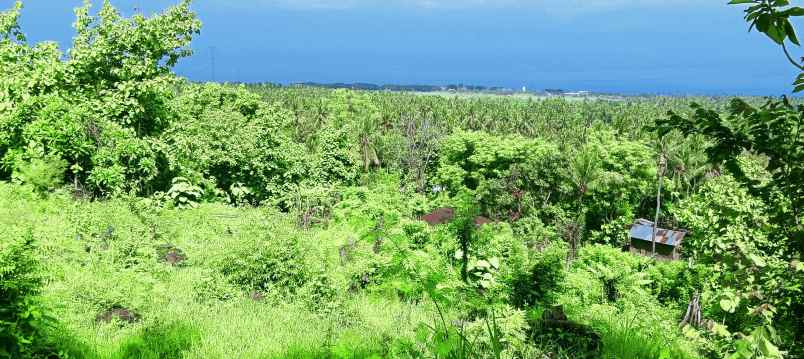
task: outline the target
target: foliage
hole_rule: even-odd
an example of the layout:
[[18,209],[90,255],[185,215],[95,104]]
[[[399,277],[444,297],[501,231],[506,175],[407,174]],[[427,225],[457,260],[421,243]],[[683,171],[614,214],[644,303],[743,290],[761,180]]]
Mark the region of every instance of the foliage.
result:
[[804,8],[797,6],[791,6],[789,0],[732,0],[728,3],[738,5],[745,4],[750,5],[745,11],[745,21],[750,24],[749,31],[755,28],[758,31],[764,34],[776,43],[781,46],[789,62],[801,72],[794,83],[796,93],[804,89],[804,67],[801,60],[797,61],[790,55],[786,45],[787,40],[800,47],[800,42],[794,26],[791,22],[791,17],[797,17],[804,16]]
[[201,197],[202,193],[201,188],[190,183],[186,178],[181,177],[177,177],[172,180],[172,187],[168,190],[167,195],[172,201],[174,206],[179,209],[192,208],[198,205],[198,201]]
[[[40,354],[47,349],[47,338],[44,331],[52,323],[52,319],[48,317],[38,297],[43,284],[38,263],[34,256],[35,249],[31,232],[21,238],[8,238],[0,242],[0,357],[8,358],[27,357]],[[3,233],[4,238],[14,234],[8,233]]]
[[32,186],[34,190],[40,193],[46,193],[55,189],[62,183],[66,168],[66,162],[59,158],[54,156],[48,156],[44,158],[32,158],[29,163],[25,163],[19,164],[17,169],[13,177],[20,183]]
[[531,258],[532,267],[527,271],[518,273],[513,279],[511,297],[511,302],[518,307],[523,308],[529,308],[538,305],[547,307],[554,303],[555,298],[553,298],[562,284],[565,278],[565,269],[566,247],[561,244],[553,244],[536,255],[536,258]]
[[685,246],[698,261],[711,267],[717,275],[717,281],[706,281],[720,302],[713,309],[713,315],[723,316],[727,330],[736,331],[755,332],[764,336],[759,338],[748,338],[746,342],[734,342],[736,352],[744,352],[743,344],[759,341],[762,348],[774,348],[779,339],[775,336],[767,336],[767,327],[773,324],[796,333],[796,327],[786,327],[796,315],[795,299],[801,296],[803,278],[799,270],[790,271],[791,264],[783,260],[784,243],[769,237],[775,232],[774,225],[770,223],[764,203],[750,195],[747,190],[739,187],[737,181],[729,176],[722,176],[705,184],[700,193],[680,203],[675,215],[692,233],[685,242]]
[[[802,229],[800,209],[804,203],[804,194],[801,187],[801,179],[804,172],[802,165],[804,161],[804,138],[800,132],[804,107],[795,106],[785,99],[778,101],[770,100],[760,108],[756,108],[739,99],[733,99],[730,105],[728,114],[725,118],[715,111],[706,109],[698,105],[692,105],[696,113],[691,117],[684,117],[674,114],[660,125],[663,129],[676,128],[687,134],[703,134],[717,143],[707,150],[711,162],[722,165],[755,195],[760,196],[773,212],[774,221],[781,226],[782,234],[794,238],[800,238]],[[768,162],[766,168],[772,179],[771,181],[761,181],[746,174],[740,163],[740,156],[744,151],[765,156]],[[795,246],[797,241],[793,240],[789,243]]]
[[300,246],[297,237],[281,237],[271,236],[251,243],[223,257],[217,266],[219,271],[233,284],[240,287],[245,291],[256,291],[279,296],[292,294],[311,280],[310,268],[305,263],[307,255]]
[[380,122],[380,115],[374,104],[369,101],[368,97],[364,94],[346,90],[336,90],[327,106],[332,118],[333,125],[337,128],[344,128],[353,135],[353,144],[358,150],[365,171],[372,167],[379,167],[381,163],[378,153],[379,142],[378,133]]
[[216,188],[225,192],[230,198],[241,201],[246,200],[253,204],[278,196],[288,189],[288,185],[300,182],[307,173],[304,167],[306,154],[303,148],[289,140],[288,136],[282,129],[287,116],[285,112],[265,103],[255,96],[240,88],[231,88],[218,85],[190,86],[176,101],[175,107],[180,116],[161,136],[162,149],[167,155],[167,162],[170,169],[181,176],[198,181],[207,180],[212,182]]
[[443,141],[440,153],[440,161],[435,182],[444,187],[453,195],[465,190],[471,191],[478,203],[480,213],[495,219],[509,218],[515,220],[528,214],[528,210],[545,200],[554,201],[560,199],[562,192],[563,176],[559,170],[560,158],[556,147],[543,141],[527,139],[515,136],[509,137],[494,136],[481,132],[457,132]]
[[651,281],[645,273],[650,270],[650,261],[643,257],[637,257],[608,246],[595,245],[583,248],[568,272],[557,300],[566,310],[568,317],[587,323],[601,336],[602,348],[598,356],[615,358],[626,357],[664,357],[677,358],[697,357],[696,351],[682,335],[675,322],[680,309],[661,305],[656,298],[650,294]]
[[[257,85],[191,84],[171,74],[172,68],[190,52],[190,39],[201,29],[186,0],[158,15],[124,17],[108,2],[93,16],[88,3],[77,10],[76,37],[66,57],[54,43],[28,44],[17,23],[22,5],[0,15],[0,150],[0,179],[17,183],[0,183],[0,226],[13,237],[30,227],[48,270],[35,272],[27,241],[0,244],[0,267],[12,271],[2,284],[28,288],[17,299],[26,314],[52,304],[60,326],[45,326],[44,315],[1,318],[15,338],[10,350],[33,352],[42,337],[60,343],[61,357],[371,357],[528,358],[549,357],[684,358],[705,355],[773,356],[786,350],[793,357],[802,339],[796,320],[801,312],[800,215],[800,108],[792,99],[757,107],[760,100],[695,99],[704,104],[687,112],[687,98],[563,99],[439,96]],[[661,263],[620,251],[630,223],[655,212],[651,199],[657,194],[666,200],[657,210],[674,214],[665,222],[691,230],[683,247],[689,262]],[[704,328],[676,327],[689,299],[699,293],[707,323]],[[435,208],[455,214],[438,225],[421,220]],[[52,190],[65,183],[96,200]],[[667,176],[657,176],[655,158],[667,159]],[[655,126],[654,121],[670,110],[674,115]],[[24,186],[52,194],[38,197]]]
[[21,157],[34,157],[29,152],[30,148],[42,149],[45,154],[58,156],[67,162],[76,183],[85,182],[98,192],[111,193],[132,190],[142,193],[154,192],[151,187],[159,182],[160,159],[151,137],[166,127],[173,116],[167,104],[174,91],[175,77],[169,72],[179,59],[190,54],[189,45],[191,37],[199,31],[200,23],[189,9],[189,1],[184,1],[161,14],[148,18],[138,15],[130,19],[123,18],[109,2],[104,3],[97,16],[90,15],[90,2],[76,11],[76,35],[68,57],[63,57],[54,43],[46,42],[29,47],[16,24],[21,5],[3,15],[0,48],[2,68],[10,70],[0,85],[0,123],[3,134],[0,138],[0,152],[6,167]]

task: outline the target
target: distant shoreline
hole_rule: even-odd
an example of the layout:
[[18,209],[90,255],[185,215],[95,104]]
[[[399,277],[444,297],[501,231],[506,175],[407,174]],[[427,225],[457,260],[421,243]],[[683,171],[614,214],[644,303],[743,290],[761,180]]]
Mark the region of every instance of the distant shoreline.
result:
[[[630,98],[653,98],[657,97],[680,98],[730,98],[734,97],[749,98],[777,98],[781,95],[714,94],[690,93],[622,93],[605,91],[601,92],[595,91],[554,89],[532,90],[526,88],[518,90],[507,87],[459,84],[441,85],[413,85],[358,83],[340,83],[297,82],[289,83],[261,82],[224,82],[232,84],[241,84],[257,87],[261,86],[274,87],[301,87],[331,89],[348,89],[362,91],[389,92],[403,92],[446,96],[451,95],[475,97],[473,96],[506,96],[537,99],[554,98],[622,100]],[[803,95],[791,94],[786,95],[791,98],[801,98]],[[197,81],[201,83],[205,81]]]

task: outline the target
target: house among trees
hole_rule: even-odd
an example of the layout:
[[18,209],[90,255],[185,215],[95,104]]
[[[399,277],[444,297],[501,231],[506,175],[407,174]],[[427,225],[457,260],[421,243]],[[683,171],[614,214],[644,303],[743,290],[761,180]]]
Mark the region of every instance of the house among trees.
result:
[[[667,260],[676,260],[680,259],[680,252],[683,240],[687,232],[683,230],[672,230],[657,228],[655,242],[656,240],[656,258]],[[637,219],[630,229],[630,244],[629,246],[630,252],[639,255],[648,256],[652,256],[653,226],[653,222],[643,219]]]

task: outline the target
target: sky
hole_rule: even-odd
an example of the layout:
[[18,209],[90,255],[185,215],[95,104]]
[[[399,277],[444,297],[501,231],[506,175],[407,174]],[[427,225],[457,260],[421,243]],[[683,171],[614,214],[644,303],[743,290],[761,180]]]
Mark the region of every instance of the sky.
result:
[[[796,73],[779,48],[761,34],[747,31],[741,7],[726,5],[727,0],[235,0],[197,0],[192,4],[204,26],[193,42],[194,56],[181,61],[175,72],[198,81],[353,83],[444,85],[458,83],[535,90],[553,88],[627,94],[720,95],[779,95],[789,93]],[[55,40],[68,49],[72,36],[73,8],[82,4],[82,0],[25,0],[21,24],[30,41]],[[173,4],[178,0],[111,0],[122,12],[131,14],[136,8],[151,14]],[[10,8],[14,0],[0,0],[0,8]],[[792,52],[804,55],[804,50],[796,48]]]

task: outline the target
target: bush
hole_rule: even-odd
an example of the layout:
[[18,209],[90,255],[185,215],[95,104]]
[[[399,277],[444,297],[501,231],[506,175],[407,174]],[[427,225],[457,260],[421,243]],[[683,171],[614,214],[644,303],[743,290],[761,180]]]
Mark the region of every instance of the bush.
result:
[[178,359],[184,357],[184,353],[191,350],[193,345],[198,342],[201,338],[199,331],[194,327],[185,323],[178,322],[168,324],[160,323],[156,323],[143,327],[136,333],[124,339],[119,349],[109,357],[114,358],[167,359]]
[[516,306],[520,308],[528,308],[536,305],[549,306],[553,301],[556,293],[564,279],[565,275],[565,264],[567,253],[567,249],[564,244],[559,242],[550,245],[532,259],[532,266],[529,271],[522,272],[518,273],[513,279],[511,297],[511,302]]
[[44,331],[49,325],[52,320],[44,313],[43,308],[37,299],[42,283],[37,262],[34,258],[34,249],[32,234],[28,233],[21,239],[4,239],[0,244],[0,357],[27,357],[45,350],[46,338]]
[[293,294],[311,280],[313,269],[308,261],[309,255],[297,235],[276,235],[272,234],[246,243],[233,250],[218,261],[217,269],[229,282],[245,291],[255,291],[270,295],[275,295],[279,296]]
[[43,158],[34,158],[25,163],[19,164],[14,174],[14,178],[18,181],[24,184],[29,185],[38,193],[43,194],[55,189],[62,184],[67,162],[55,156],[47,156]]

